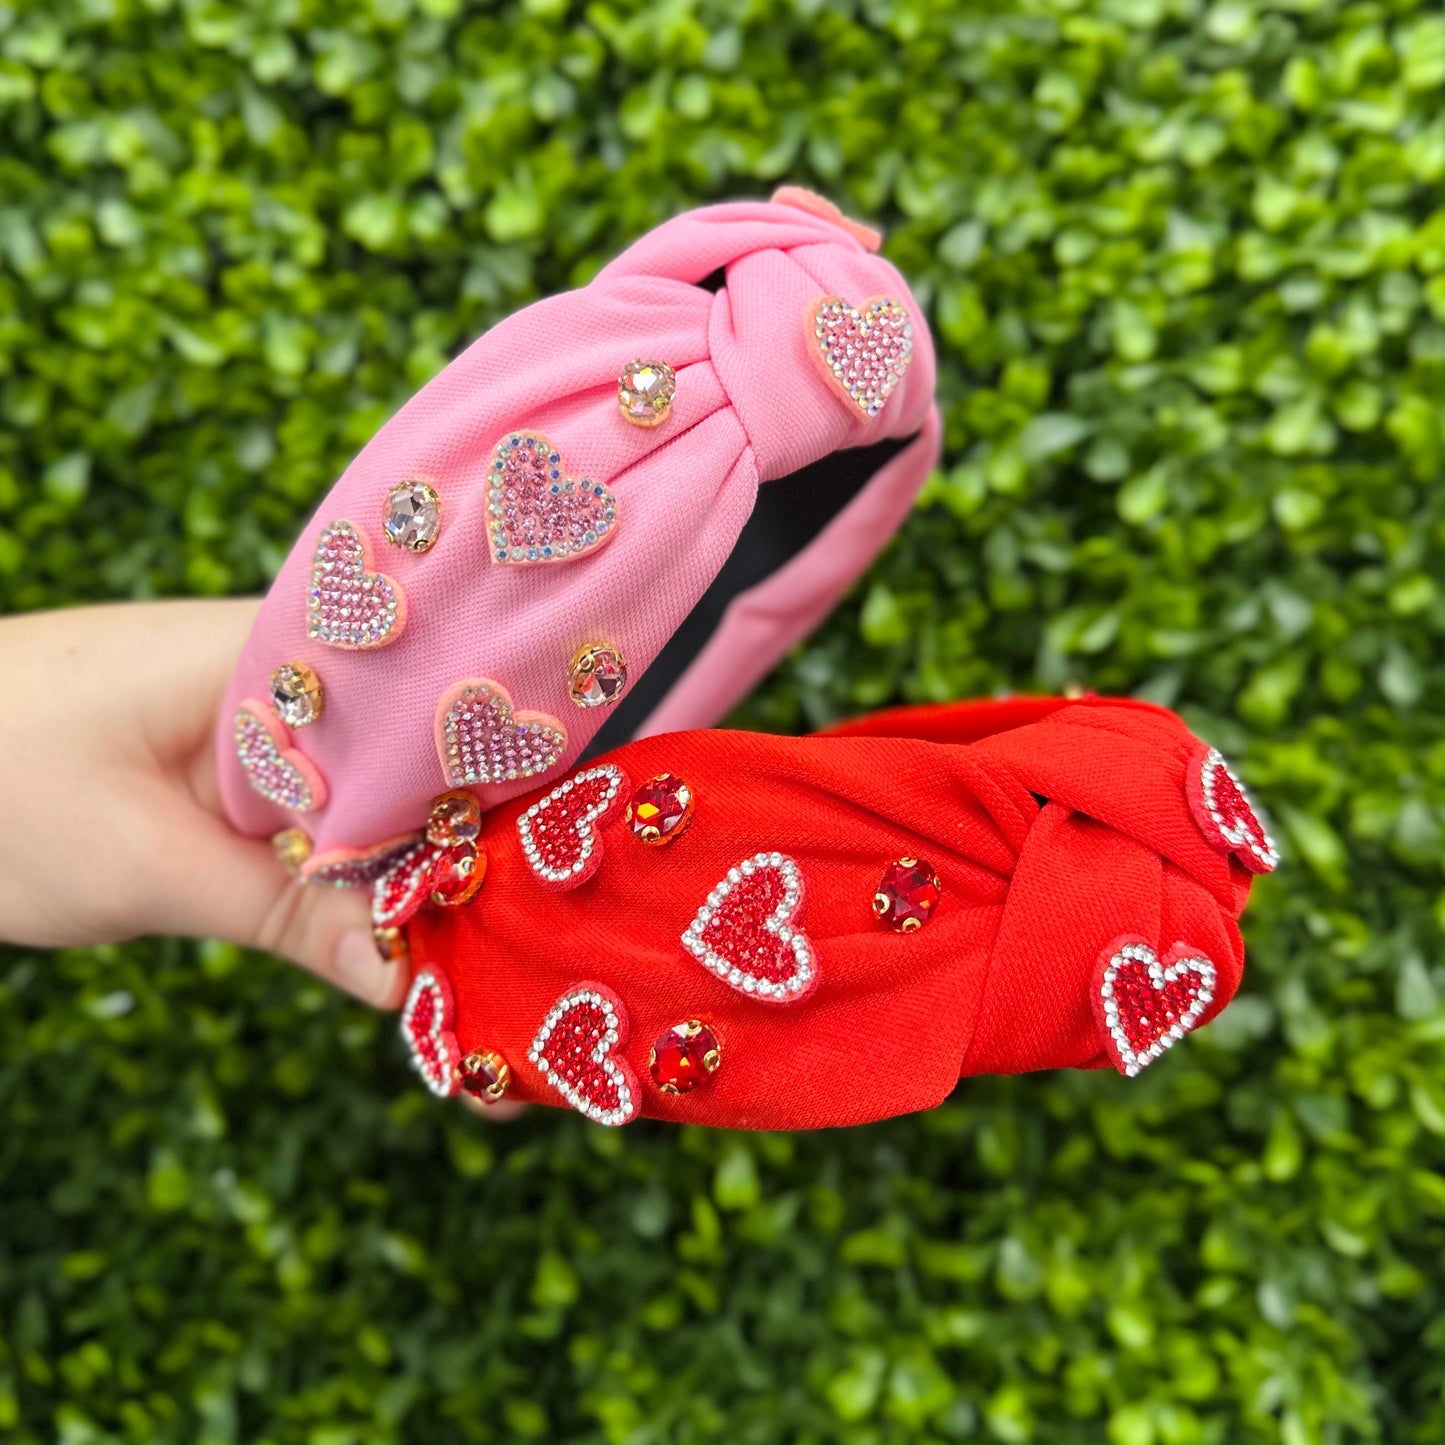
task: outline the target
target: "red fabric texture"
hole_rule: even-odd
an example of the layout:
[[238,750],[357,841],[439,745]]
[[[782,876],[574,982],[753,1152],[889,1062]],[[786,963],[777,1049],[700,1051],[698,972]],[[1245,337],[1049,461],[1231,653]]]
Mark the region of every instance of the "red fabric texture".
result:
[[[499,1050],[513,1069],[512,1097],[553,1104],[561,1101],[526,1056],[538,1026],[556,999],[582,979],[599,979],[619,996],[631,1021],[626,1056],[640,1081],[645,1116],[741,1128],[812,1128],[864,1122],[937,1105],[963,1075],[1107,1064],[1090,988],[1101,949],[1122,935],[1138,936],[1163,955],[1178,942],[1211,959],[1219,977],[1205,1023],[1235,994],[1244,962],[1237,920],[1248,898],[1251,874],[1205,839],[1186,800],[1186,769],[1199,744],[1174,714],[1149,704],[1095,699],[1014,699],[889,711],[804,739],[731,732],[678,733],[635,741],[608,755],[635,784],[664,771],[684,777],[697,800],[688,831],[664,847],[645,847],[619,816],[605,827],[605,857],[595,876],[565,893],[544,890],[522,857],[515,818],[546,789],[486,813],[480,843],[490,859],[485,887],[468,908],[424,911],[407,930],[414,964],[447,974],[457,997],[455,1030],[463,1050]],[[761,850],[783,852],[800,866],[806,891],[797,922],[813,942],[818,984],[808,998],[780,1005],[738,993],[682,949],[679,937],[727,871]],[[723,1041],[723,1064],[705,1084],[683,1097],[662,1094],[648,1075],[649,1047],[666,1028],[691,1018],[705,1021]],[[884,868],[908,854],[930,862],[942,880],[942,900],[921,930],[895,934],[869,908]]]

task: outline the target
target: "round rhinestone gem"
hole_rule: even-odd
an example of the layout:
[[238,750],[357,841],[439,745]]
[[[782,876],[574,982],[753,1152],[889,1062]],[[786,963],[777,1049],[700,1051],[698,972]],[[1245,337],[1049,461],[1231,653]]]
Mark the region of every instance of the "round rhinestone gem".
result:
[[659,1089],[664,1093],[678,1095],[690,1092],[708,1079],[719,1067],[722,1061],[722,1046],[713,1030],[699,1020],[690,1020],[670,1027],[661,1034],[654,1045],[649,1060],[649,1069]]
[[324,704],[322,685],[316,672],[307,663],[289,662],[276,668],[270,677],[270,698],[277,716],[291,728],[299,729],[309,725],[321,716]]
[[577,706],[587,709],[611,705],[621,697],[627,681],[627,666],[620,649],[611,643],[586,644],[574,654],[569,669],[568,680],[570,697]]
[[441,501],[438,493],[431,485],[417,478],[394,485],[389,492],[383,520],[383,531],[389,543],[419,554],[429,550],[436,540],[441,526]]
[[374,926],[372,931],[375,944],[383,960],[388,963],[405,962],[409,956],[404,931],[401,927],[390,926],[382,927]]
[[626,821],[634,836],[649,846],[659,846],[669,843],[684,832],[690,821],[694,802],[692,791],[683,779],[671,773],[663,773],[646,780],[634,792],[627,808]]
[[486,1050],[477,1050],[468,1054],[458,1066],[458,1076],[462,1089],[485,1104],[496,1103],[502,1099],[511,1081],[511,1070],[505,1059],[497,1052]]
[[618,379],[618,397],[619,409],[626,420],[635,425],[648,428],[659,426],[667,419],[676,390],[675,370],[665,362],[638,360],[628,364]]
[[468,791],[459,789],[446,792],[433,799],[426,832],[428,841],[443,848],[459,843],[474,843],[481,831],[481,807],[475,796]]
[[311,855],[313,847],[312,840],[302,829],[293,827],[277,832],[271,840],[277,859],[288,872],[296,874]]
[[885,870],[876,890],[872,905],[875,916],[896,932],[915,932],[928,921],[941,896],[941,886],[937,873],[930,864],[911,857],[904,857],[889,865]]
[[431,878],[432,890],[431,901],[440,906],[460,906],[472,901],[484,881],[487,865],[486,855],[470,842],[459,842],[441,850],[436,857]]

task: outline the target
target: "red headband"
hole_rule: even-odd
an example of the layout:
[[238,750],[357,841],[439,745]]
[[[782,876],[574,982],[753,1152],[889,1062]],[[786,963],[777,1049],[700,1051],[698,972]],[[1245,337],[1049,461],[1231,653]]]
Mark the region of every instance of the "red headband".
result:
[[[456,796],[435,815],[433,833],[479,863],[461,890],[436,845],[421,842],[378,882],[379,923],[405,927],[415,974],[402,1028],[430,1088],[576,1106],[605,1123],[643,1115],[739,1128],[809,1128],[862,1122],[937,1105],[963,1075],[1112,1064],[1132,1075],[1225,1005],[1239,984],[1244,951],[1237,925],[1254,874],[1274,867],[1276,851],[1228,766],[1166,709],[1131,701],[1024,699],[890,711],[807,739],[706,731],[645,738],[617,750],[558,785],[478,815]],[[452,900],[476,891],[467,907],[419,907],[435,887],[439,864]]]

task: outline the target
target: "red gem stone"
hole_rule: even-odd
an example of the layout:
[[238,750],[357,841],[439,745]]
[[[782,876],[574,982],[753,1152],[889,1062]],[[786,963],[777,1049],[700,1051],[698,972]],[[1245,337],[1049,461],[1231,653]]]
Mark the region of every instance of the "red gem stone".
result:
[[431,901],[439,906],[460,906],[471,901],[480,888],[485,877],[487,864],[486,855],[469,842],[460,842],[438,852],[432,872],[431,881],[432,890]]
[[491,1051],[474,1051],[463,1059],[458,1067],[458,1075],[462,1088],[469,1094],[480,1099],[485,1103],[494,1103],[501,1099],[510,1083],[511,1075],[510,1067],[500,1055]]
[[671,842],[683,832],[690,822],[694,799],[690,788],[683,779],[670,773],[663,773],[647,780],[636,789],[628,806],[626,820],[633,834],[649,846],[658,846]]
[[670,1027],[660,1036],[653,1047],[649,1062],[652,1077],[661,1091],[670,1094],[685,1094],[696,1088],[719,1068],[722,1058],[721,1045],[711,1028],[696,1019]]
[[921,928],[929,919],[941,896],[941,885],[937,874],[930,864],[910,857],[905,857],[888,866],[879,883],[872,904],[874,915],[895,931],[911,932]]
[[481,832],[481,807],[475,796],[464,790],[454,790],[442,794],[433,800],[427,827],[428,840],[439,847],[445,847],[462,842],[474,842]]

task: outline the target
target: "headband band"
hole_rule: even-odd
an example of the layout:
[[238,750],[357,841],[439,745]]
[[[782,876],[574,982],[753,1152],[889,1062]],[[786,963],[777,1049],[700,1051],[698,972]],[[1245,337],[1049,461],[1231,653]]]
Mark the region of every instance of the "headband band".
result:
[[276,579],[227,693],[218,736],[222,801],[233,824],[246,833],[283,835],[305,877],[361,883],[445,785],[475,787],[486,808],[567,775],[605,722],[608,744],[639,733],[710,725],[829,610],[903,519],[938,450],[933,354],[917,303],[869,233],[814,196],[788,191],[772,202],[729,202],[676,217],[634,243],[582,289],[540,301],[494,327],[429,383],[369,442],[323,502]]
[[[428,903],[450,831],[417,845],[376,885],[383,927],[403,927],[415,975],[402,1030],[430,1088],[570,1104],[606,1124],[640,1115],[734,1127],[780,1129],[852,1124],[937,1105],[963,1075],[1111,1065],[1132,1076],[1221,1009],[1238,988],[1244,958],[1237,922],[1255,874],[1275,866],[1274,847],[1233,773],[1168,710],[1132,701],[1021,699],[893,711],[805,739],[711,731],[652,737],[619,748],[556,785],[474,817],[474,844],[486,876],[465,908]],[[451,798],[439,812],[453,824],[466,799]]]

